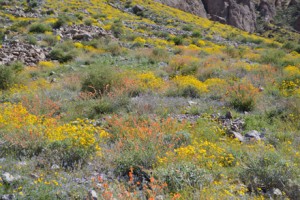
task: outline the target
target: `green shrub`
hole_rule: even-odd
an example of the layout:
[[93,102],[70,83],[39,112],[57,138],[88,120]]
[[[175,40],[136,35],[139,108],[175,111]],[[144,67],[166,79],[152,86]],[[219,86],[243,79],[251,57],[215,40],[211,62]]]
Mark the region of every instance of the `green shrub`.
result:
[[271,50],[266,50],[263,52],[259,61],[262,63],[267,64],[280,65],[281,61],[282,63],[282,59],[285,55],[285,52],[283,50],[277,49],[269,49]]
[[82,85],[82,91],[91,92],[95,93],[98,95],[103,95],[110,91],[111,89],[117,81],[118,80],[118,76],[116,72],[110,67],[104,66],[99,66],[95,64],[91,66],[91,71],[89,71],[85,79],[83,80]]
[[76,50],[73,43],[71,41],[67,41],[54,47],[52,51],[50,52],[49,57],[49,58],[53,60],[57,60],[62,63],[70,61],[78,55],[78,51],[76,51]]
[[248,111],[252,111],[255,107],[258,94],[258,90],[254,87],[253,87],[251,83],[238,83],[240,84],[236,84],[228,89],[227,100],[231,106],[239,111],[243,111],[241,112]]
[[15,80],[15,76],[13,71],[11,67],[7,66],[0,65],[0,89],[2,90],[6,90],[8,89],[14,84]]
[[299,197],[300,193],[300,189],[299,182],[293,184],[294,181],[297,182],[296,178],[296,174],[300,171],[294,167],[290,161],[285,160],[279,155],[275,153],[266,153],[262,152],[262,154],[257,157],[257,156],[248,155],[245,161],[245,166],[243,170],[239,174],[241,179],[247,186],[250,192],[258,194],[269,192],[276,188],[280,189],[283,192],[291,199],[296,199],[295,197]]
[[65,15],[61,15],[57,18],[59,19],[51,26],[55,29],[57,29],[65,25],[66,25],[69,20],[69,18]]
[[124,28],[123,24],[121,20],[115,20],[112,26],[111,25],[111,30],[114,36],[118,38],[124,33]]
[[29,32],[36,33],[44,33],[48,31],[51,31],[51,27],[45,24],[40,23],[36,23],[32,25],[31,25],[29,29]]
[[179,36],[177,36],[173,38],[173,43],[174,41],[175,45],[182,45],[183,43],[183,37]]
[[160,168],[155,171],[155,175],[161,182],[166,183],[168,188],[169,192],[178,192],[183,190],[187,188],[188,187],[192,187],[196,189],[199,189],[208,184],[212,179],[211,175],[206,171],[205,170],[198,167],[191,163],[186,162],[188,163],[176,163],[170,165],[165,168]]

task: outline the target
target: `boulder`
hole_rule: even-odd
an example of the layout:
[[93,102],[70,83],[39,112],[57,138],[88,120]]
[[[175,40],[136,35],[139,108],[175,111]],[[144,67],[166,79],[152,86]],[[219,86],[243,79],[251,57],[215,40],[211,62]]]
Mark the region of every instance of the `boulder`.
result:
[[136,14],[140,13],[144,11],[144,7],[139,5],[135,5],[132,9],[133,13]]
[[245,137],[246,139],[251,141],[252,140],[257,140],[257,141],[262,139],[263,135],[257,131],[255,130],[254,130],[247,132],[245,135]]

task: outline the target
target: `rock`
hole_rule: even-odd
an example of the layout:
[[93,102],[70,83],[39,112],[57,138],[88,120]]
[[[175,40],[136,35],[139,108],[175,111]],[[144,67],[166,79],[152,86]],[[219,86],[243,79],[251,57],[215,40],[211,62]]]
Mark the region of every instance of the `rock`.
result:
[[60,167],[56,164],[55,164],[51,166],[51,169],[54,170],[60,169]]
[[2,178],[3,182],[9,184],[13,183],[16,179],[16,178],[12,176],[12,175],[7,172],[6,172],[2,174]]
[[281,191],[282,190],[280,190],[277,188],[273,188],[273,192],[272,190],[273,195],[278,196],[282,196],[283,195]]
[[144,11],[145,10],[143,6],[137,5],[135,5],[132,9],[133,13],[136,14],[137,14]]
[[299,16],[294,25],[295,30],[299,31],[300,33],[300,16]]
[[1,196],[1,200],[14,200],[15,199],[15,195],[13,194],[5,194]]
[[233,131],[229,131],[227,132],[233,136],[233,137],[238,139],[239,141],[244,142],[245,141],[244,136],[243,136],[238,132]]
[[207,17],[207,13],[201,0],[156,0],[156,1],[164,4],[169,6],[177,8],[186,12],[192,13],[192,14],[205,18]]
[[232,113],[229,111],[228,111],[225,116],[226,119],[232,119],[233,117],[232,118]]
[[249,140],[261,140],[262,138],[261,139],[261,134],[257,131],[255,130],[251,130],[253,131],[249,131],[249,132],[245,134],[245,138]]
[[50,50],[46,49],[43,49],[36,46],[25,43],[19,42],[16,40],[12,41],[9,41],[4,43],[0,49],[0,63],[6,65],[11,63],[15,61],[20,61],[26,65],[29,66],[34,66],[39,62],[46,59],[46,54],[47,56]]
[[37,174],[33,173],[32,174],[31,172],[30,177],[34,179],[38,179],[39,177]]
[[58,36],[60,36],[61,40],[66,40],[71,39],[77,41],[89,41],[95,38],[107,36],[113,38],[111,32],[107,32],[107,31],[100,27],[94,26],[90,26],[81,24],[81,25],[64,26],[59,29],[54,30],[54,34]]
[[98,198],[96,191],[92,190],[91,189],[88,193],[88,200],[97,200]]
[[259,5],[258,10],[259,11],[261,16],[263,17],[266,22],[270,22],[276,14],[276,12],[275,1],[265,0],[261,0]]
[[164,200],[165,199],[163,195],[159,195],[155,197],[155,200]]
[[191,101],[188,101],[189,106],[193,106],[197,105],[197,102],[196,102],[189,100]]

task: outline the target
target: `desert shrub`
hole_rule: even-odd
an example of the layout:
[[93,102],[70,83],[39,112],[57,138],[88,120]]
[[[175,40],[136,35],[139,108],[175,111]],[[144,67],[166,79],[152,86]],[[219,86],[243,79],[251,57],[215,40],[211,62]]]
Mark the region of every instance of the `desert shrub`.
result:
[[91,26],[92,24],[92,20],[90,19],[86,19],[85,21],[84,19],[84,24],[88,26]]
[[105,48],[106,51],[109,52],[114,56],[120,55],[122,52],[123,51],[121,46],[120,46],[118,42],[110,41],[112,42],[108,42],[107,46]]
[[173,134],[166,134],[164,137],[164,142],[166,145],[173,144],[174,144],[174,148],[179,148],[181,146],[185,146],[190,144],[191,142],[191,136],[189,132],[185,131],[180,131]]
[[151,63],[155,63],[164,61],[168,60],[169,56],[169,54],[167,50],[163,48],[162,48],[157,47],[153,49],[151,54],[149,58],[149,62]]
[[0,65],[0,90],[6,90],[10,88],[17,80],[17,76],[16,75],[17,71],[21,70],[23,70],[18,67],[21,65],[17,64],[14,66],[8,66]]
[[192,36],[192,37],[197,38],[201,38],[202,36],[201,32],[199,31],[193,31]]
[[45,35],[43,38],[44,41],[48,43],[48,45],[53,46],[57,43],[57,37],[53,35]]
[[48,31],[51,31],[51,27],[45,24],[41,23],[34,23],[36,24],[32,24],[29,29],[29,32],[36,33],[44,33]]
[[285,44],[281,47],[288,50],[294,50],[299,46],[293,42],[289,42],[291,41],[284,43]]
[[70,19],[65,15],[59,15],[58,20],[51,26],[55,29],[57,29],[67,24],[67,23]]
[[181,96],[195,98],[199,98],[199,97],[207,92],[208,92],[207,85],[192,76],[176,76],[173,80],[174,85],[175,83],[175,88],[171,88],[167,93],[167,95],[172,96]]
[[49,58],[53,60],[57,60],[62,63],[65,62],[67,62],[71,60],[76,57],[78,53],[74,47],[74,45],[72,42],[69,41],[56,45],[50,53],[49,56]]
[[28,35],[26,39],[26,40],[29,44],[36,45],[37,44],[37,40],[34,36],[30,35]]
[[99,66],[95,64],[91,66],[92,70],[88,72],[87,76],[83,79],[82,86],[81,90],[87,92],[92,92],[98,95],[102,95],[107,94],[116,83],[118,79],[118,75],[111,67],[103,66]]
[[106,114],[115,112],[121,109],[121,108],[125,108],[129,103],[129,97],[125,95],[121,95],[112,98],[108,96],[105,96],[99,100],[99,101],[93,108],[91,115],[93,118],[101,114]]
[[175,55],[171,60],[167,69],[166,69],[168,73],[172,76],[176,75],[174,74],[181,75],[191,75],[195,73],[198,67],[199,61],[199,59],[195,57],[191,56],[181,55]]
[[238,83],[228,88],[227,93],[227,99],[228,103],[236,109],[240,111],[250,111],[254,109],[255,107],[258,94],[258,89],[254,87],[251,83]]
[[296,196],[300,195],[299,191],[299,184],[293,183],[291,182],[295,181],[296,175],[298,171],[293,164],[289,161],[284,159],[279,155],[274,152],[270,152],[268,153],[262,153],[262,155],[254,156],[248,155],[248,159],[245,159],[245,166],[243,170],[239,174],[241,179],[247,186],[249,191],[258,194],[269,192],[277,188],[284,192],[288,197],[292,199],[296,199]]
[[175,45],[182,45],[183,43],[183,37],[179,36],[177,36],[173,38],[173,43],[174,41]]
[[204,185],[209,184],[209,183],[212,179],[211,175],[204,169],[202,169],[198,167],[192,163],[186,162],[179,162],[181,163],[177,163],[171,164],[164,168],[159,168],[155,170],[155,176],[161,181],[167,184],[167,189],[168,187],[169,192],[178,192],[190,187],[198,189],[202,188]]
[[162,119],[158,122],[152,119],[148,118],[144,119],[140,119],[135,117],[124,118],[119,116],[116,116],[108,121],[108,124],[111,128],[111,138],[115,145],[115,149],[113,153],[107,152],[109,154],[113,157],[113,162],[116,167],[116,172],[122,174],[127,171],[132,167],[139,166],[147,169],[152,168],[157,161],[158,156],[162,157],[166,151],[167,151],[175,147],[173,143],[165,143],[164,136],[165,133],[172,134],[179,132],[181,128],[185,126],[185,123],[178,124],[176,121],[169,118],[167,119]]
[[111,30],[114,36],[118,38],[124,33],[124,28],[123,24],[121,20],[115,20],[111,27]]
[[262,63],[269,64],[277,65],[278,67],[282,61],[283,56],[284,58],[285,52],[283,50],[275,49],[269,49],[271,50],[267,50],[263,52],[259,61]]

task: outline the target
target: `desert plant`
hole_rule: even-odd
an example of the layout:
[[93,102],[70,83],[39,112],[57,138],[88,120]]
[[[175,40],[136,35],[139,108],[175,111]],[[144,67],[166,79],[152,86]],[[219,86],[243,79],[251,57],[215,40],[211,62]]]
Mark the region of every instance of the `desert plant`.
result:
[[212,176],[205,170],[198,167],[192,163],[186,162],[180,162],[182,163],[171,164],[164,168],[160,168],[155,171],[155,176],[161,181],[166,183],[168,188],[169,192],[178,192],[183,190],[188,187],[192,187],[198,189],[202,188],[204,185],[208,184],[212,180]]
[[235,84],[227,89],[227,100],[231,106],[240,111],[250,111],[254,109],[255,107],[258,94],[258,89],[254,87],[251,83],[237,83],[239,84]]
[[83,80],[82,85],[82,91],[93,92],[99,96],[103,95],[108,93],[117,81],[118,79],[118,75],[114,70],[107,66],[100,66],[96,64],[95,64],[91,66],[92,71],[88,72],[88,73],[85,79]]
[[51,27],[45,24],[41,23],[34,23],[36,24],[32,24],[29,29],[29,32],[36,33],[45,33],[47,31],[51,31]]

